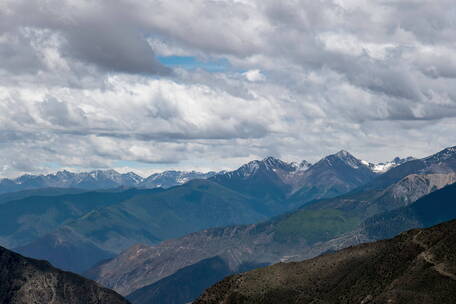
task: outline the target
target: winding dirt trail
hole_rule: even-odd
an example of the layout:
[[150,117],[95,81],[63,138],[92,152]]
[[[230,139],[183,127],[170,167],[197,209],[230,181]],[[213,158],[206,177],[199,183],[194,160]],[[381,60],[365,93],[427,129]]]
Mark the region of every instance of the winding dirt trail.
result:
[[434,258],[432,254],[428,251],[429,249],[427,245],[417,239],[422,232],[421,230],[420,232],[416,234],[413,238],[413,242],[426,250],[419,255],[419,257],[423,258],[426,262],[433,265],[433,269],[443,276],[444,276],[456,281],[456,275],[445,270],[445,264],[443,263],[438,263],[434,261]]

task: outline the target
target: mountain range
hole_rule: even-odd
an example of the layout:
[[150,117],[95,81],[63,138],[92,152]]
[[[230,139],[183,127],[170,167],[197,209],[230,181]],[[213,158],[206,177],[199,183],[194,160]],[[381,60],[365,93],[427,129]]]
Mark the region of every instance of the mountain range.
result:
[[[77,272],[81,272],[107,258],[115,256],[136,243],[153,244],[200,230],[212,227],[221,227],[229,225],[254,223],[296,208],[316,198],[332,197],[349,191],[372,180],[376,175],[368,167],[345,151],[326,157],[313,165],[303,162],[299,164],[289,163],[270,157],[260,161],[253,161],[234,171],[221,173],[206,179],[192,180],[181,185],[154,192],[134,194],[123,200],[110,200],[108,205],[91,204],[94,208],[59,221],[60,227],[50,226],[45,229],[34,224],[30,228],[16,223],[17,232],[10,230],[0,232],[2,244],[6,245],[27,256],[49,260],[57,267]],[[45,205],[32,203],[34,199],[38,201],[64,201],[77,199],[73,197],[34,198],[27,202],[10,202],[11,210],[3,214],[15,223],[26,222],[35,217],[47,219],[44,223],[53,222],[55,212],[54,207],[26,210],[28,205]],[[123,195],[121,189],[113,190],[119,198]],[[18,232],[27,237],[28,243],[18,237]],[[22,211],[15,211],[14,205],[22,206]]]
[[[20,178],[26,190],[0,194],[2,212],[0,219],[0,244],[26,256],[47,260],[59,268],[83,274],[108,288],[112,288],[135,303],[185,303],[193,301],[206,288],[229,275],[280,262],[299,261],[368,241],[390,237],[409,228],[422,227],[454,217],[450,204],[442,205],[441,209],[448,212],[433,222],[423,220],[416,206],[432,204],[421,202],[448,189],[456,180],[456,148],[452,147],[422,159],[395,159],[389,163],[374,164],[358,159],[344,150],[328,156],[313,164],[306,161],[290,163],[271,157],[247,163],[236,170],[206,173],[169,171],[153,175],[145,179],[120,174],[114,171],[95,171],[95,180],[82,182],[91,173],[85,173],[78,177],[69,172],[37,177],[27,176]],[[68,176],[57,182],[56,175]],[[37,181],[44,181],[42,188]],[[191,274],[199,274],[197,279]]]
[[[13,179],[4,178],[0,180],[0,194],[16,192],[27,190],[54,188],[71,188],[89,190],[96,190],[118,188],[129,188],[133,187],[140,188],[169,188],[177,185],[181,185],[193,179],[206,179],[218,175],[222,176],[228,174],[248,174],[248,171],[262,163],[266,163],[270,160],[269,166],[277,167],[278,164],[273,163],[279,160],[269,157],[262,161],[254,161],[241,167],[240,169],[232,172],[214,172],[212,171],[204,173],[195,171],[182,171],[170,170],[152,174],[145,178],[140,176],[133,172],[124,173],[120,173],[112,169],[76,173],[65,170],[45,175],[34,175],[26,174]],[[373,172],[382,173],[389,169],[402,163],[414,159],[410,157],[402,159],[397,157],[393,161],[385,163],[380,163],[376,164],[363,161]],[[280,161],[282,165],[288,167],[284,170],[302,172],[309,168],[312,165],[305,160],[300,163],[287,163]]]
[[[115,290],[136,299],[135,290],[141,290],[143,299],[146,291],[162,284],[161,280],[174,281],[176,286],[184,285],[185,281],[178,282],[174,275],[190,267],[196,267],[200,262],[217,257],[227,264],[232,274],[238,272],[246,265],[262,265],[285,261],[301,260],[358,243],[356,237],[361,241],[361,236],[350,234],[371,217],[403,207],[408,206],[421,197],[455,182],[455,172],[418,174],[414,167],[405,163],[389,170],[398,172],[393,174],[388,183],[384,182],[385,178],[381,175],[371,180],[373,184],[377,178],[382,178],[384,187],[375,189],[360,187],[348,194],[329,199],[317,200],[303,205],[297,210],[258,224],[217,228],[205,230],[190,234],[182,238],[166,241],[156,246],[136,245],[115,258],[90,270],[86,275]],[[439,168],[450,168],[456,153],[451,157],[426,162],[428,167],[419,172],[442,172]],[[323,161],[323,164],[331,164],[336,167],[335,156]],[[160,303],[156,297],[148,297],[150,301]],[[400,181],[395,178],[399,173],[404,176]],[[357,166],[358,162],[351,162],[352,168]],[[341,237],[349,233],[351,238]],[[294,199],[292,194],[288,200]]]

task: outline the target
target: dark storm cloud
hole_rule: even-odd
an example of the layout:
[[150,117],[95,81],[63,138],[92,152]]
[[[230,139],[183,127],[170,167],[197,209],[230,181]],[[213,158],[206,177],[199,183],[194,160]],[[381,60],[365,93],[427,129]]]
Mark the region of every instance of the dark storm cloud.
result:
[[[38,69],[42,66],[38,48],[42,42],[36,33],[34,38],[33,31],[51,31],[44,34],[57,34],[60,41],[58,46],[62,56],[70,56],[85,63],[94,65],[109,72],[117,72],[166,75],[172,72],[156,60],[153,51],[148,43],[141,28],[137,28],[126,19],[123,14],[128,15],[128,6],[122,5],[121,1],[82,2],[73,1],[40,1],[36,0],[28,1],[18,0],[20,1],[8,1],[6,5],[8,9],[0,13],[0,31],[9,35],[22,31],[32,32],[25,39],[23,35],[14,35],[21,38],[22,44],[16,47],[16,55],[2,66],[10,71],[14,69],[18,72],[22,71],[22,66]],[[8,41],[7,45],[0,44],[0,52],[4,53],[15,44]],[[27,46],[32,42],[37,44],[33,53]]]
[[4,35],[2,40],[0,40],[0,58],[3,58],[0,62],[0,68],[20,74],[29,73],[34,73],[39,70],[45,68],[36,51],[31,44],[31,41],[25,37],[20,31],[17,30]]

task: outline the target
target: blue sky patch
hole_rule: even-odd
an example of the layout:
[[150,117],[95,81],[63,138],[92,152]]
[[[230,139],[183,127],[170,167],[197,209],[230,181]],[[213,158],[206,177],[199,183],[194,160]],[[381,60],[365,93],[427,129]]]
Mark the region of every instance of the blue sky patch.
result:
[[199,60],[196,56],[158,56],[157,58],[159,62],[166,66],[173,68],[174,67],[178,67],[183,68],[188,70],[201,69],[205,70],[209,72],[224,72],[232,69],[232,67],[227,59],[223,58],[219,59],[204,61]]

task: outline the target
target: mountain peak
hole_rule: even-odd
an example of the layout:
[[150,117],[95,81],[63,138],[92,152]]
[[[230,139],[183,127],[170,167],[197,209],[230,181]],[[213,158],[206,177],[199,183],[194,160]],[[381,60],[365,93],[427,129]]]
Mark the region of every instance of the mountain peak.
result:
[[277,158],[270,156],[268,156],[262,160],[262,164],[263,162],[265,164],[267,168],[272,169],[278,168],[282,168],[286,166],[289,166],[289,164]]
[[355,169],[357,169],[361,167],[367,167],[363,162],[355,157],[347,151],[346,150],[342,150],[334,154],[328,156],[323,159],[323,161],[326,161],[331,166],[334,162],[341,161],[347,165]]
[[268,156],[264,158],[263,161],[264,162],[276,162],[281,161],[281,160],[275,157],[271,156]]
[[341,150],[335,154],[333,154],[341,158],[345,158],[350,156],[353,157],[348,151],[344,150]]

